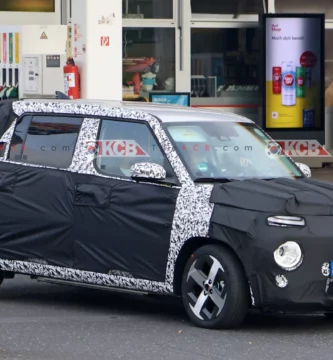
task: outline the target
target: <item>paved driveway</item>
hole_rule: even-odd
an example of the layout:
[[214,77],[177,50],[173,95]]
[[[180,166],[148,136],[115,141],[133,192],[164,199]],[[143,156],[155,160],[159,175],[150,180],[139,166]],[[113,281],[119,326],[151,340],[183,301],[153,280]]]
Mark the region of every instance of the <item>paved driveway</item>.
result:
[[312,177],[320,180],[329,181],[333,182],[333,168],[322,168],[320,169],[312,169]]
[[21,275],[13,280],[7,280],[0,289],[0,359],[15,360],[111,360],[119,359],[130,360],[202,360],[206,359],[225,360],[281,360],[300,359],[305,360],[332,359],[333,347],[333,323],[322,316],[266,316],[256,313],[250,314],[244,325],[240,329],[232,331],[210,331],[194,327],[187,319],[181,306],[177,301],[167,299],[159,300],[145,296],[115,293],[39,283]]

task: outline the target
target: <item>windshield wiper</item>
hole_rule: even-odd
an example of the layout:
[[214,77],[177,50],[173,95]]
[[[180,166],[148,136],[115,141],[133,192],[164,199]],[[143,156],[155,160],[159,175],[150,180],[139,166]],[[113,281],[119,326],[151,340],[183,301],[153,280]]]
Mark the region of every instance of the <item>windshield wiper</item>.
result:
[[225,183],[239,180],[235,178],[220,178],[208,177],[206,178],[197,178],[193,181],[197,183],[199,182],[208,183],[218,182],[223,183]]

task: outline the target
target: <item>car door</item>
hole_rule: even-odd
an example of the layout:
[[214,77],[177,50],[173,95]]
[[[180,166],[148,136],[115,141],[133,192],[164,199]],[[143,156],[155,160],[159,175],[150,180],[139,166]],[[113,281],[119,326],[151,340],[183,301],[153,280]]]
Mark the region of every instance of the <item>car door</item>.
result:
[[[142,121],[137,122],[132,120],[101,119],[97,142],[99,146],[99,151],[93,165],[98,175],[79,174],[77,179],[75,197],[74,219],[75,229],[75,268],[106,274],[123,275],[147,280],[164,281],[173,219],[179,190],[178,181],[163,151],[148,124]],[[165,168],[167,172],[167,179],[157,184],[150,181],[145,183],[133,181],[130,176],[130,166],[139,162],[157,163]]]
[[0,162],[0,258],[4,259],[40,262],[45,264],[68,267],[72,268],[74,259],[73,244],[73,202],[74,188],[77,174],[65,170],[71,165],[75,146],[83,119],[78,116],[72,116],[38,113],[24,115],[18,119],[11,141],[7,159]]

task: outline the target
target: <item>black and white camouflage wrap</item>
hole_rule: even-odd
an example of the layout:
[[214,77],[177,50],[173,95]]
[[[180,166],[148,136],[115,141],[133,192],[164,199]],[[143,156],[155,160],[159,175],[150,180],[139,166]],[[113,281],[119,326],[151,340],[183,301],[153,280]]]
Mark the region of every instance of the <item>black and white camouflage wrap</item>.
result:
[[10,126],[7,130],[3,135],[1,139],[2,142],[6,144],[5,147],[4,156],[2,157],[0,157],[0,161],[5,161],[3,160],[7,159],[9,152],[11,139],[16,125],[16,119]]
[[159,179],[165,179],[166,177],[166,172],[164,168],[158,164],[146,162],[140,162],[142,163],[137,163],[132,166],[131,169],[131,176],[136,178],[140,178]]
[[[162,147],[181,184],[172,226],[165,282],[155,282],[115,273],[109,274],[103,274],[46,265],[34,262],[11,261],[0,258],[0,269],[15,272],[72,281],[77,281],[92,284],[160,293],[173,293],[175,265],[179,252],[186,241],[193,237],[207,237],[213,206],[209,201],[213,185],[195,185],[161,126],[159,120],[147,113],[121,107],[111,107],[101,104],[84,104],[73,101],[51,101],[39,102],[31,100],[15,102],[13,106],[15,113],[19,116],[27,112],[32,113],[51,113],[84,115],[85,116],[77,142],[72,163],[69,168],[59,170],[75,172],[108,178],[118,179],[117,177],[100,174],[94,166],[93,161],[95,154],[89,150],[89,144],[96,144],[100,121],[98,117],[102,117],[142,120],[150,126]],[[15,123],[4,135],[1,140],[9,143],[14,130]],[[7,158],[8,151],[0,161],[10,162]],[[34,166],[46,168],[45,166],[26,164],[21,164],[25,166]],[[124,181],[136,181],[130,178],[120,178]],[[151,186],[162,186],[152,182]]]

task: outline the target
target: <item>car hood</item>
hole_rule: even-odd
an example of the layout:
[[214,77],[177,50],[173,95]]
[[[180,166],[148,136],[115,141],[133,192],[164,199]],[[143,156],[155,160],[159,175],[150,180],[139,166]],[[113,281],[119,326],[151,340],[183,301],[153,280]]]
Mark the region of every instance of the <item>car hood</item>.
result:
[[219,184],[215,184],[210,199],[211,203],[219,205],[251,211],[271,213],[283,215],[309,215],[313,216],[320,215],[333,215],[333,183],[308,178],[296,179],[279,178],[270,180],[253,179]]

